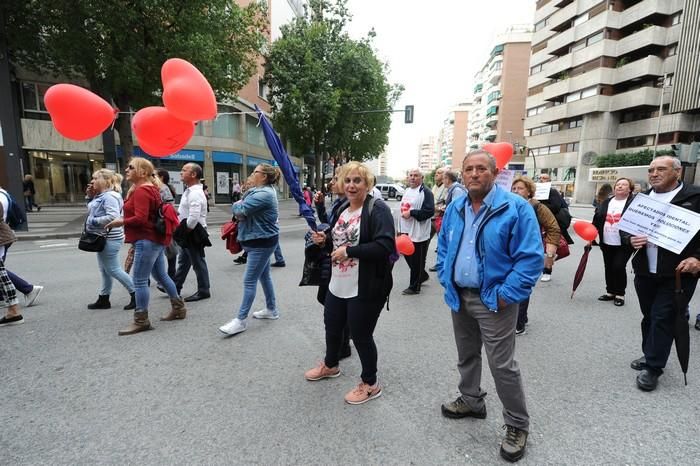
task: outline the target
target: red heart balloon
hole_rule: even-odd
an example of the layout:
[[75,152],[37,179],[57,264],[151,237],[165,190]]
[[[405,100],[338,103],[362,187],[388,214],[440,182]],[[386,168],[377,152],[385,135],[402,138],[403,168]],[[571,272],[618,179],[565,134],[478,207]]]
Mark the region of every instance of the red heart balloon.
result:
[[415,246],[408,235],[400,235],[396,237],[396,247],[398,252],[403,255],[408,256],[412,255],[415,251]]
[[98,136],[110,126],[118,113],[111,105],[99,96],[84,88],[70,84],[57,84],[50,87],[45,94],[44,99],[45,106],[51,117],[52,122],[56,130],[65,137],[77,141],[82,141]]
[[166,61],[163,65],[161,71],[161,77],[163,84],[163,102],[165,106],[174,116],[183,120],[194,121],[215,119],[217,112],[217,105],[214,93],[209,83],[199,70],[188,62],[177,57]]
[[194,132],[194,123],[176,118],[165,107],[146,107],[135,114],[132,120],[132,129],[142,149],[149,154],[156,157],[170,155],[179,151],[188,143]]
[[574,223],[574,229],[577,234],[583,239],[587,241],[593,241],[597,236],[598,232],[595,226],[588,222],[579,220]]
[[496,159],[496,164],[498,169],[502,169],[509,163],[513,156],[513,148],[512,144],[505,142],[501,142],[497,143],[488,143],[483,145],[483,149],[493,155]]

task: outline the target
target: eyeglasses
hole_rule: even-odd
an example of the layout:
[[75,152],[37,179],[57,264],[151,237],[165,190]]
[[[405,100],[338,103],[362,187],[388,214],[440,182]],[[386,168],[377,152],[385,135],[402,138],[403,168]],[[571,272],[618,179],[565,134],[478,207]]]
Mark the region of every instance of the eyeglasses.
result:
[[125,169],[131,170],[135,170],[135,167],[132,165],[128,165]]

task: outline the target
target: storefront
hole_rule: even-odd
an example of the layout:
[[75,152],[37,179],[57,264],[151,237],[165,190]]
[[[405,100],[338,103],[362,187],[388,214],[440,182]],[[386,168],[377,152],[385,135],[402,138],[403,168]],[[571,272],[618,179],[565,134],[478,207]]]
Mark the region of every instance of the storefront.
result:
[[104,154],[60,152],[38,151],[28,151],[29,168],[24,172],[33,174],[36,193],[35,199],[38,204],[55,204],[68,203],[79,204],[84,202],[86,189],[93,172],[104,167]]
[[212,158],[214,169],[214,181],[208,190],[214,195],[215,203],[231,203],[231,198],[232,187],[236,182],[243,183],[242,174],[243,157],[241,154],[233,152],[213,151]]

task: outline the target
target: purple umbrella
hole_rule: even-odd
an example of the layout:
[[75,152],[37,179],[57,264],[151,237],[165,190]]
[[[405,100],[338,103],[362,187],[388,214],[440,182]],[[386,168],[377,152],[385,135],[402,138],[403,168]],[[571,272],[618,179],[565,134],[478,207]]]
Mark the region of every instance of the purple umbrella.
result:
[[255,109],[258,114],[263,133],[270,151],[278,165],[284,178],[290,189],[291,194],[299,205],[301,212],[311,229],[317,230],[315,215],[311,207],[306,204],[297,178],[290,159],[279,137],[265,116],[256,104]]

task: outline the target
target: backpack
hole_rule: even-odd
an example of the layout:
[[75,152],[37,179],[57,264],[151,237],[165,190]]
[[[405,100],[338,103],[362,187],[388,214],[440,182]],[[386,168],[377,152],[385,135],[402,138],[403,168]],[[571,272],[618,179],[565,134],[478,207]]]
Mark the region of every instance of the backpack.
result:
[[171,236],[179,224],[179,217],[172,204],[168,203],[161,203],[161,204],[156,213],[156,218],[154,228],[157,233],[166,237]]
[[14,230],[21,228],[23,224],[25,224],[27,220],[25,212],[21,208],[17,203],[12,195],[6,191],[2,190],[1,192],[7,197],[8,202],[8,206],[6,219],[6,223]]

